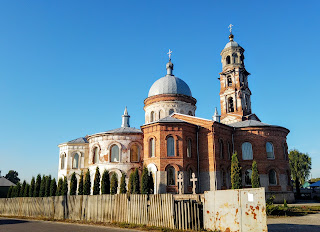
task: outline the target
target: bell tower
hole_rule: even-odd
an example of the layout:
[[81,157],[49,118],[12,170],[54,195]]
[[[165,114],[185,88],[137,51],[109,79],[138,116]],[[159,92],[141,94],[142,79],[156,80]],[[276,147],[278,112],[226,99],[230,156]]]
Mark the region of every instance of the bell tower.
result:
[[244,50],[238,43],[234,41],[234,36],[232,33],[232,23],[229,27],[230,29],[229,41],[226,45],[220,54],[222,58],[222,71],[219,78],[221,87],[220,88],[221,119],[221,122],[227,124],[250,119],[259,120],[256,116],[252,114],[251,109],[251,92],[248,85],[248,77],[250,73],[246,71],[244,63]]

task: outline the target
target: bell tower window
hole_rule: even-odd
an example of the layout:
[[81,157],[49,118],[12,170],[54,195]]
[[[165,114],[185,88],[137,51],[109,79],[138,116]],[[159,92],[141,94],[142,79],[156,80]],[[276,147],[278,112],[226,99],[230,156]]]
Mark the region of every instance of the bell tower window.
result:
[[230,64],[231,58],[230,60],[230,56],[227,56],[226,59],[226,64]]
[[227,79],[227,85],[228,87],[232,86],[232,81],[231,76],[228,76]]
[[233,56],[233,63],[238,63],[238,56],[235,52],[232,56]]
[[233,99],[234,98],[230,97],[228,99],[228,112],[234,112],[234,104]]

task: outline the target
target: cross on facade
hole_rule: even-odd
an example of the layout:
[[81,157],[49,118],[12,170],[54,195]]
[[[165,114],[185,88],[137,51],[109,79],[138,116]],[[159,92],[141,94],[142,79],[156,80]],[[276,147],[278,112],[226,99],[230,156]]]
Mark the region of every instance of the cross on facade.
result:
[[167,53],[169,57],[169,60],[171,60],[171,56],[172,52],[169,48],[169,52]]
[[193,194],[196,194],[196,184],[197,178],[195,177],[195,173],[192,173],[192,178],[190,180],[192,183],[192,188]]
[[179,194],[182,194],[183,184],[183,178],[181,173],[179,173],[177,181],[178,182],[178,186]]
[[228,26],[230,33],[232,33],[232,27],[235,26],[231,24]]

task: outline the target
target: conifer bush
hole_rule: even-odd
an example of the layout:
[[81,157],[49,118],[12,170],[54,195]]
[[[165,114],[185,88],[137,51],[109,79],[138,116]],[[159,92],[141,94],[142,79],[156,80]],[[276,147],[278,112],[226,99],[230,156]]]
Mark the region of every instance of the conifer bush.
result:
[[132,194],[133,194],[133,187],[134,183],[133,185],[134,179],[134,171],[130,174],[129,178],[128,187],[128,192]]
[[13,194],[14,192],[14,197],[19,197],[20,189],[21,191],[21,185],[19,181],[14,188]]
[[101,186],[101,190],[102,194],[110,194],[110,180],[109,173],[106,169],[103,173],[102,177]]
[[91,191],[90,193],[91,189],[91,184],[90,175],[90,171],[88,170],[85,175],[85,179],[84,186],[83,195],[90,195]]
[[44,174],[43,177],[42,177],[40,186],[39,197],[44,197],[45,193],[46,178],[46,177]]
[[29,195],[29,191],[30,185],[27,183],[24,190],[23,195],[23,197],[28,197]]
[[56,196],[57,188],[56,180],[54,177],[51,181],[50,186],[50,196]]
[[99,195],[100,193],[100,183],[101,179],[100,181],[101,177],[100,174],[99,167],[97,167],[96,170],[94,181],[93,191],[93,195]]
[[62,187],[62,195],[66,196],[68,193],[68,184],[67,179],[68,178],[64,177]]
[[13,189],[13,186],[10,186],[7,194],[7,198],[11,198],[12,193]]
[[35,184],[34,192],[33,196],[35,197],[39,197],[40,190],[41,180],[41,175],[39,174],[38,173]]
[[113,194],[117,194],[118,185],[118,181],[117,174],[115,173],[113,173],[111,178],[110,189],[110,193]]
[[231,179],[232,189],[240,189],[242,188],[241,173],[241,167],[239,165],[238,157],[236,152],[232,155],[231,166]]
[[148,194],[150,190],[149,189],[150,185],[149,187],[149,176],[148,169],[145,167],[144,166],[141,178],[141,194]]
[[45,190],[45,194],[44,195],[45,197],[49,197],[50,195],[50,191],[51,179],[51,175],[50,175],[46,177]]
[[33,197],[34,196],[35,186],[35,179],[33,176],[30,184],[29,193],[29,197]]
[[154,181],[152,172],[149,173],[151,174],[147,177],[149,177],[148,180],[149,190],[149,194],[154,194]]
[[62,195],[62,191],[63,179],[61,178],[59,178],[58,183],[57,191],[56,192],[56,196],[61,196]]
[[77,180],[75,172],[73,172],[72,176],[71,174],[70,187],[70,195],[76,195],[77,185]]
[[126,177],[125,173],[122,173],[120,184],[120,193],[124,194],[127,193],[126,184],[125,177]]
[[253,161],[252,166],[252,173],[251,180],[252,188],[258,188],[260,187],[259,176],[258,172],[257,165],[256,161]]
[[23,197],[24,191],[26,187],[26,181],[24,180],[20,190],[19,193],[19,197]]
[[136,168],[134,172],[133,179],[133,194],[140,194],[140,181],[138,169]]
[[78,195],[83,195],[83,173],[81,170],[81,173],[79,183],[78,191]]

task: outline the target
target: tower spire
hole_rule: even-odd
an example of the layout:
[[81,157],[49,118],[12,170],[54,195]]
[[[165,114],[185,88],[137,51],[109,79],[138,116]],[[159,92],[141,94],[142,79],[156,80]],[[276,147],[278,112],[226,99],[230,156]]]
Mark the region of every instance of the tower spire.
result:
[[217,107],[215,107],[215,112],[213,117],[213,121],[221,122],[220,121],[220,117],[221,117],[218,113]]
[[124,112],[124,114],[122,116],[122,123],[121,127],[130,127],[129,121],[130,117],[130,115],[129,115],[127,110],[127,106],[126,105]]

